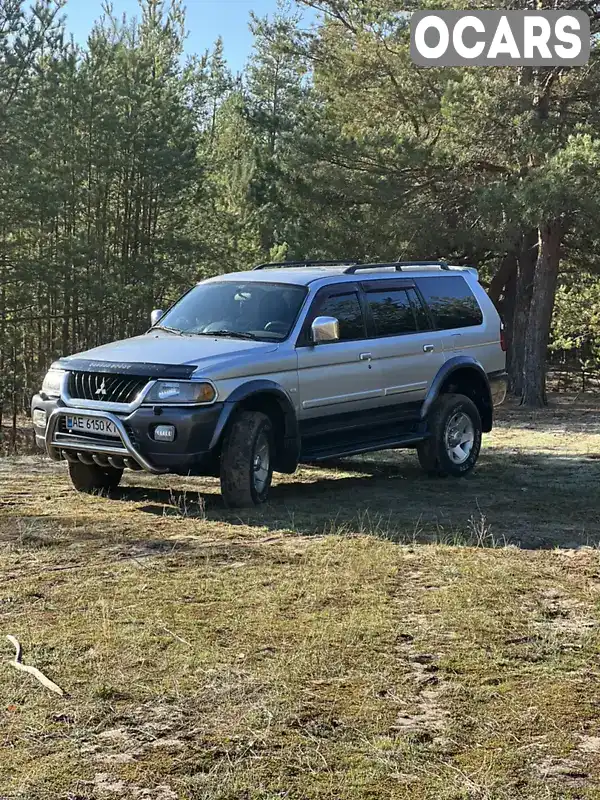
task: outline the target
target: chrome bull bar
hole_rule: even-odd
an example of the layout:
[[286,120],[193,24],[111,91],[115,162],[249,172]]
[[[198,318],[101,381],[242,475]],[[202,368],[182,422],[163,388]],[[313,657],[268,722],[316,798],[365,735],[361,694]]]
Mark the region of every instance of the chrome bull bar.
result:
[[[153,466],[136,448],[131,441],[122,420],[113,413],[69,407],[55,409],[49,417],[45,435],[46,448],[50,457],[55,460],[61,460],[61,453],[73,451],[80,453],[85,457],[77,458],[85,463],[99,463],[93,456],[100,454],[107,457],[108,463],[115,467],[111,460],[116,457],[124,460],[130,459],[142,469],[153,474],[164,474],[169,470]],[[60,418],[75,415],[107,419],[115,426],[121,438],[121,442],[115,440],[114,444],[107,440],[92,440],[87,437],[61,433],[57,429]],[[85,460],[86,453],[90,453],[90,461]]]

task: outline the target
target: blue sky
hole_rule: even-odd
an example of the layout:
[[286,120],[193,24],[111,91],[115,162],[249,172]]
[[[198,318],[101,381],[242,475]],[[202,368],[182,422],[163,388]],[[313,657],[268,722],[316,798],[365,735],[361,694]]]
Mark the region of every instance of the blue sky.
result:
[[[189,34],[186,44],[186,53],[200,53],[209,48],[219,35],[223,37],[226,55],[231,68],[235,72],[242,69],[251,51],[252,37],[248,29],[250,10],[262,17],[275,11],[277,4],[276,0],[185,0],[187,11],[186,17]],[[102,13],[102,0],[68,0],[65,9],[67,30],[72,33],[78,43],[84,44],[94,22]],[[136,16],[139,8],[137,0],[113,0],[114,13],[120,17],[124,12],[129,16]]]

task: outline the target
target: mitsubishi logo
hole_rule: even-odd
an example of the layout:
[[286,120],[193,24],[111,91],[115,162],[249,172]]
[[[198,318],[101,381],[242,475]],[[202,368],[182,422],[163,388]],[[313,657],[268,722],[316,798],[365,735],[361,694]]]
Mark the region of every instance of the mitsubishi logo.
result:
[[106,379],[103,379],[101,386],[95,391],[95,395],[100,397],[104,397],[107,395],[106,384]]

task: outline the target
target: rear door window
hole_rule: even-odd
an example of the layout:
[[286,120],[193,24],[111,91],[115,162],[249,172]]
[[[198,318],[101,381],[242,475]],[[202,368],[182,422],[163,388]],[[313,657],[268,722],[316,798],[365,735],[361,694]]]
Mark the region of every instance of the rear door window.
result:
[[416,332],[418,328],[414,308],[410,301],[407,289],[392,289],[379,291],[368,291],[367,299],[375,325],[376,336],[381,337],[411,333]]
[[431,311],[437,328],[441,330],[446,330],[476,326],[483,323],[483,314],[476,298],[464,277],[460,275],[445,275],[443,276],[417,278],[416,283]]
[[429,313],[425,308],[421,299],[414,288],[408,289],[408,295],[414,310],[418,329],[420,331],[426,331],[431,330],[431,319]]

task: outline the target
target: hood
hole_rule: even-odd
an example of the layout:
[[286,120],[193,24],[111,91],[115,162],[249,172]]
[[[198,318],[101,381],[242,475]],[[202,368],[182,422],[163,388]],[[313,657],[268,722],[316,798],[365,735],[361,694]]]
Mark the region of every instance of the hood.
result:
[[140,336],[100,346],[77,354],[61,360],[60,365],[68,370],[70,362],[75,369],[88,369],[92,371],[103,371],[100,367],[102,362],[113,365],[112,371],[117,371],[114,367],[120,367],[127,372],[132,372],[126,365],[157,365],[186,367],[189,374],[210,376],[215,370],[219,372],[224,368],[231,368],[236,361],[254,361],[260,357],[278,351],[278,344],[222,337],[196,336],[181,336],[161,331],[153,331]]

